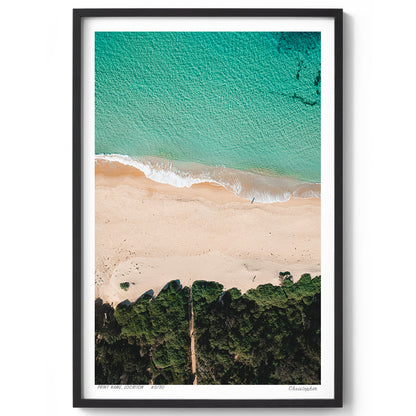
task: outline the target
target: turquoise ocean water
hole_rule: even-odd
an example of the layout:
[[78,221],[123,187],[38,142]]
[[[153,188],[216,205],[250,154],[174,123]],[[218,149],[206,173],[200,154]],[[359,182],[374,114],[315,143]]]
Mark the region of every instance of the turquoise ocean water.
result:
[[291,196],[302,197],[319,196],[320,188],[321,49],[320,32],[96,32],[95,39],[95,151],[97,158],[117,161],[137,167],[153,180],[179,186],[189,186],[194,183],[207,182],[217,183],[246,198],[254,197],[263,202],[287,201]]

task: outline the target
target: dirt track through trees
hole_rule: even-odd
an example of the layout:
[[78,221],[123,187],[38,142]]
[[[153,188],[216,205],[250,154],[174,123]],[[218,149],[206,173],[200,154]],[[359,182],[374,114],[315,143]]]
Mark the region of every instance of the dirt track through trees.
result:
[[191,361],[192,369],[193,381],[193,385],[197,385],[196,362],[195,342],[194,325],[193,305],[192,294],[192,288],[190,288],[189,302],[190,312],[190,328],[191,350]]

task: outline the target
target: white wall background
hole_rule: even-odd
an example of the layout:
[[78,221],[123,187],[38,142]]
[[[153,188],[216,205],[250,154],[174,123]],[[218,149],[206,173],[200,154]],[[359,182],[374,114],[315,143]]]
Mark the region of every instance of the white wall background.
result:
[[[22,0],[1,5],[0,43],[0,133],[1,142],[0,265],[2,310],[0,348],[0,410],[4,415],[108,415],[141,414],[158,415],[231,414],[250,415],[254,413],[289,415],[415,415],[414,387],[416,374],[415,354],[416,252],[415,164],[416,159],[415,6],[411,0],[277,1],[117,1]],[[342,7],[345,11],[345,174],[345,405],[343,409],[217,410],[150,410],[72,409],[71,214],[72,7],[228,7]]]

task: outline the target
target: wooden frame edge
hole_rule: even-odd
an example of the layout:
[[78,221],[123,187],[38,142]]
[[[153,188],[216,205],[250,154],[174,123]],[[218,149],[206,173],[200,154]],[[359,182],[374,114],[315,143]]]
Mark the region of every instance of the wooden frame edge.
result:
[[[210,9],[205,8],[197,9],[73,9],[73,159],[72,186],[73,200],[73,315],[73,407],[80,408],[172,408],[212,408],[216,407],[231,408],[245,407],[272,408],[343,407],[343,401],[343,220],[343,100],[343,9]],[[334,63],[335,67],[335,90],[334,94],[335,104],[335,130],[334,134],[335,146],[335,248],[334,270],[335,274],[334,315],[335,326],[334,331],[335,354],[334,395],[334,399],[293,399],[259,400],[178,400],[86,399],[82,398],[82,332],[82,297],[81,284],[82,262],[82,163],[81,129],[82,123],[81,90],[82,86],[81,73],[82,38],[81,23],[82,17],[129,17],[127,16],[192,17],[198,16],[215,17],[262,17],[266,16],[279,17],[334,17],[335,45]]]

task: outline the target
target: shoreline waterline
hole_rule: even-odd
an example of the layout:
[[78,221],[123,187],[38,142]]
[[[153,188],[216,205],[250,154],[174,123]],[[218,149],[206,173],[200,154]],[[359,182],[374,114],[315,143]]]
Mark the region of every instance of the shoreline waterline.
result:
[[268,204],[279,202],[286,202],[292,199],[311,199],[320,198],[321,187],[319,183],[304,182],[288,177],[263,174],[218,166],[209,166],[197,163],[176,161],[155,157],[133,158],[127,155],[113,154],[96,154],[95,159],[96,165],[125,166],[124,171],[134,175],[136,170],[138,174],[158,183],[170,185],[179,188],[188,188],[200,185],[223,188],[240,198]]

